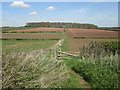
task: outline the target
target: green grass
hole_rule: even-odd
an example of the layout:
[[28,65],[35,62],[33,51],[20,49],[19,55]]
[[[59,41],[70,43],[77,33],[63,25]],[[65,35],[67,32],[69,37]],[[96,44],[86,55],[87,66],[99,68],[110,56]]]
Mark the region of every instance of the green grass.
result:
[[61,48],[62,51],[67,51],[68,47],[68,39],[66,35],[66,30],[68,29],[64,28],[64,29],[63,35],[64,41]]
[[82,80],[84,79],[82,77],[78,78],[76,73],[69,69],[68,68],[69,72],[70,78],[63,80],[65,81],[61,83],[57,86],[55,87],[58,88],[84,88],[85,86],[89,87],[91,86],[87,83],[82,84],[84,85],[80,84],[81,79]]
[[17,49],[15,50],[27,51],[38,50],[48,48],[55,44],[55,42],[56,44],[58,40],[2,40],[2,49],[7,49],[5,50],[11,51]]
[[67,38],[65,38],[61,48],[62,51],[67,51],[67,47],[68,49],[67,45],[68,46]]
[[119,37],[73,37],[73,39],[119,39]]
[[14,30],[27,29],[38,28],[36,27],[13,27],[9,28],[3,28],[0,30],[5,31]]

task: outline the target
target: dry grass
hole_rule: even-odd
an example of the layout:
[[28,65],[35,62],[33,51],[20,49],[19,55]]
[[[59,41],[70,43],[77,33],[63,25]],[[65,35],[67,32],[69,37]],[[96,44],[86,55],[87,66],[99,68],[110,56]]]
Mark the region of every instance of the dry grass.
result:
[[3,80],[2,85],[3,83],[3,88],[9,88],[7,87],[14,88],[22,88],[20,87],[27,88],[47,88],[57,86],[59,86],[60,83],[64,82],[65,79],[69,78],[69,73],[68,75],[69,69],[68,71],[65,65],[60,62],[62,61],[56,61],[52,56],[48,58],[44,55],[40,56],[40,52],[39,54],[38,51],[31,52],[25,53],[27,52],[22,52],[16,51],[10,54],[6,54],[5,50],[3,53],[3,58],[2,56],[3,62],[3,70],[2,74],[3,76]]

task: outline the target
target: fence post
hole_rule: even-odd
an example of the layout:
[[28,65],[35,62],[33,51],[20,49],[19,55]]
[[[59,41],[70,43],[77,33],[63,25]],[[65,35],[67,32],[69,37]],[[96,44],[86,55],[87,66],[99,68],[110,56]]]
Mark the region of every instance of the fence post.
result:
[[43,54],[43,49],[41,49],[41,52],[40,50],[41,53],[41,57]]
[[56,46],[54,46],[54,51],[55,57],[54,55],[55,59],[57,59],[56,56]]

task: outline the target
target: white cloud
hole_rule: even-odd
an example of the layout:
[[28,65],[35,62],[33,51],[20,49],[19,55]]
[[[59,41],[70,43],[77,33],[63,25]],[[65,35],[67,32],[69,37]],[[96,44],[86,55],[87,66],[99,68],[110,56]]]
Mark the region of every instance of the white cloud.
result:
[[28,14],[33,15],[37,15],[39,13],[37,12],[31,12]]
[[25,3],[22,1],[15,1],[11,4],[9,5],[12,7],[22,7],[23,8],[30,7],[30,5]]
[[49,6],[46,10],[51,11],[56,9],[57,8],[53,6]]

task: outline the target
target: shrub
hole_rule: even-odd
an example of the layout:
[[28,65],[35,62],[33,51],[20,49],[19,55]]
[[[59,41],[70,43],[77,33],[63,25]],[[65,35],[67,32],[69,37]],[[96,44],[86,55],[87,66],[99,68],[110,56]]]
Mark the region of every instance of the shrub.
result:
[[118,82],[119,84],[118,78],[118,74],[114,71],[110,70],[112,69],[106,68],[103,66],[96,64],[94,64],[90,62],[85,62],[81,61],[83,62],[78,62],[80,63],[75,65],[72,67],[72,71],[73,70],[83,76],[83,77],[86,81],[90,83],[90,85],[94,88],[118,88]]
[[83,56],[85,58],[98,58],[107,56],[114,55],[117,53],[119,53],[118,44],[120,42],[116,41],[112,41],[110,42],[91,42],[88,46],[84,46],[81,48],[80,49],[80,56]]

